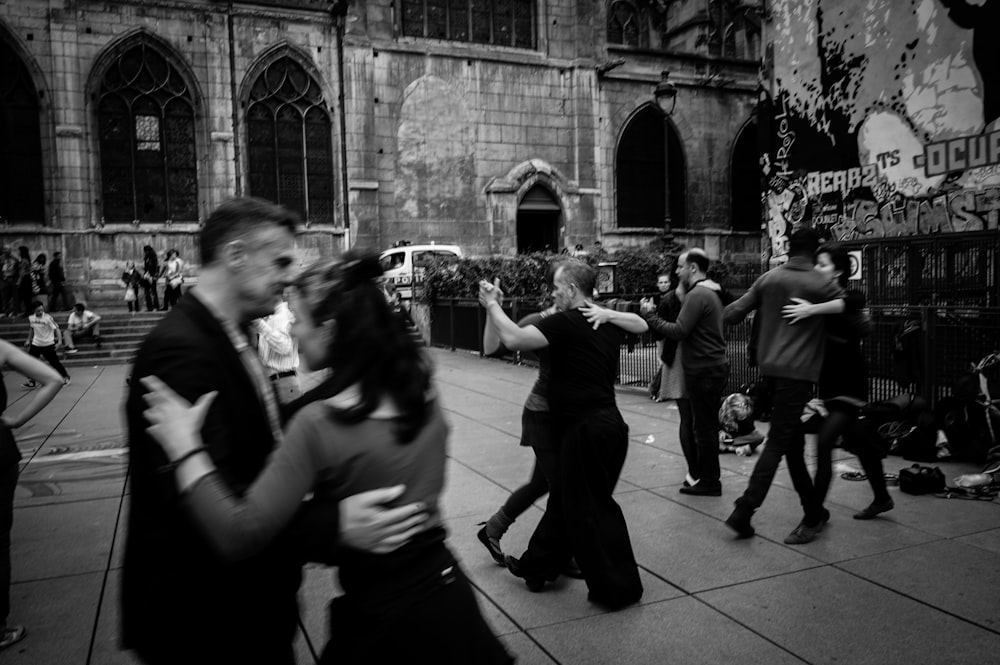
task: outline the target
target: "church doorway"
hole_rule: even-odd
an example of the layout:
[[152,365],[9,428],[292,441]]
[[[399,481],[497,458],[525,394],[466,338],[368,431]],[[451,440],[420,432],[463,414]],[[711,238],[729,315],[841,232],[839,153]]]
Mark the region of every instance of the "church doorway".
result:
[[552,194],[544,186],[536,185],[525,194],[517,208],[517,253],[546,252],[544,251],[559,252],[561,248],[559,233],[562,215],[561,208]]

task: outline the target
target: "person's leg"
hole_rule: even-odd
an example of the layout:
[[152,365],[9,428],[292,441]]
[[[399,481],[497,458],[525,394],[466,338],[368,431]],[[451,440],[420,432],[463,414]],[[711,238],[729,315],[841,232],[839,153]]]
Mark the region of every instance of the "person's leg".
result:
[[737,508],[748,518],[764,501],[781,460],[802,436],[800,419],[803,407],[811,397],[812,383],[786,379],[772,379],[773,405],[769,432],[767,440],[752,473],[746,490],[736,502]]
[[612,495],[626,456],[628,443],[627,426],[616,409],[606,409],[589,416],[574,429],[564,446],[558,482],[563,485],[562,500],[569,538],[579,566],[587,583],[591,600],[613,610],[638,601],[643,591],[624,515]]
[[56,353],[54,345],[48,345],[50,346],[40,347],[40,353],[59,374],[67,381],[71,378],[59,359],[58,354]]
[[699,482],[695,488],[681,488],[683,493],[705,493],[717,496],[721,491],[718,442],[718,412],[722,397],[722,393],[728,378],[728,364],[719,367],[685,373],[686,385],[692,408],[698,476]]
[[6,627],[10,609],[11,557],[10,553],[12,520],[13,516],[13,502],[18,476],[18,462],[8,463],[0,473],[0,626]]
[[838,441],[855,418],[854,414],[842,409],[832,408],[821,426],[817,436],[817,465],[814,484],[815,498],[818,505],[822,507],[828,492],[832,477],[832,451],[837,445]]
[[690,398],[676,399],[680,421],[678,432],[681,447],[687,466],[687,477],[685,481],[688,485],[694,485],[698,482],[697,451],[694,429],[694,419]]
[[75,349],[75,343],[73,338],[73,334],[69,328],[66,328],[63,332],[63,344],[69,349]]

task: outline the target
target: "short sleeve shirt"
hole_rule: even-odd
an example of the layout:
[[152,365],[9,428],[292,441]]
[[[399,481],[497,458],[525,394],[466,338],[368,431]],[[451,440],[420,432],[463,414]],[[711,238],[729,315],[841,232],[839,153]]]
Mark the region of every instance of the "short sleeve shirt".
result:
[[35,346],[41,347],[54,345],[55,341],[54,334],[58,327],[50,315],[44,312],[40,317],[33,314],[29,317],[29,323],[33,331],[31,344]]
[[92,322],[97,316],[90,310],[85,310],[82,315],[77,315],[76,311],[73,311],[68,318],[68,324],[71,329],[82,327]]
[[621,345],[625,337],[624,330],[612,324],[603,324],[596,331],[579,310],[573,309],[550,316],[534,324],[548,341],[551,364],[551,373],[549,383],[549,402],[552,413],[558,417],[585,415],[594,410],[615,406],[614,384],[617,373]]

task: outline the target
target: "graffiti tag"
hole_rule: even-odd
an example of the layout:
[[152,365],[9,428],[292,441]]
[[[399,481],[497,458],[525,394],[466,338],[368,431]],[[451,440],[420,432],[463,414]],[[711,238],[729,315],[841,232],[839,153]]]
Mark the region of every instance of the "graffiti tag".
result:
[[982,134],[929,143],[925,145],[923,154],[914,157],[914,167],[923,168],[927,176],[935,176],[945,174],[950,172],[982,167],[1000,163],[1000,129],[986,134]]

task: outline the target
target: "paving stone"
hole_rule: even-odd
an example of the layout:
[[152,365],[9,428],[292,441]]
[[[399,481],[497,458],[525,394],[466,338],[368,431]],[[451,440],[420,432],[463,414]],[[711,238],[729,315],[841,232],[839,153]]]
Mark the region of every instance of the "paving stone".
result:
[[721,663],[788,665],[802,663],[799,659],[743,627],[723,614],[691,597],[642,605],[617,612],[580,619],[529,631],[559,662],[580,665],[613,663],[617,665],[661,665],[665,663],[682,663],[686,665],[717,665]]
[[1000,608],[995,590],[1000,588],[1000,571],[995,553],[960,542],[946,540],[932,542],[842,563],[839,567],[878,584],[976,623],[986,628],[1000,633]]
[[700,599],[780,647],[815,665],[849,664],[854,665],[882,665],[891,664],[952,665],[963,662],[980,662],[985,655],[1000,653],[1000,635],[990,632],[893,591],[831,567],[823,567],[698,594]]
[[955,539],[956,541],[976,546],[989,551],[1000,554],[1000,528],[996,528],[967,536],[960,537]]
[[[12,535],[12,578],[16,581],[25,581],[106,570],[108,564],[112,540],[120,503],[118,499],[98,499],[33,507],[15,508]],[[53,547],[53,543],[72,544],[72,556],[68,557],[61,547]]]

